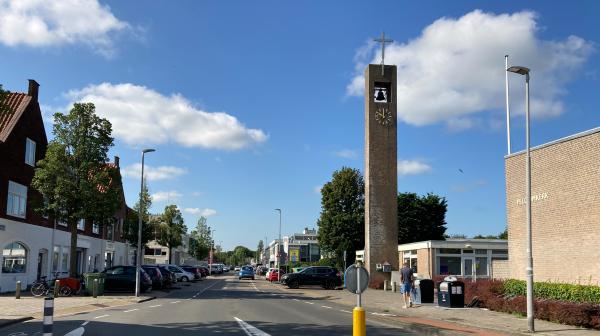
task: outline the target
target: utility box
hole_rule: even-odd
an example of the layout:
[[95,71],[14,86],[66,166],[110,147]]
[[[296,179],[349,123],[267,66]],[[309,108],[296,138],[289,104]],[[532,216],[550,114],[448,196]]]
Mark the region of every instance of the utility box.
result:
[[457,281],[444,281],[439,284],[438,291],[438,304],[440,307],[457,308],[464,308],[464,283],[456,280]]
[[417,304],[428,303],[434,303],[434,284],[433,280],[429,279],[418,279],[414,281],[414,287],[411,293],[411,298],[413,303]]
[[384,262],[382,265],[382,272],[388,272],[388,273],[392,271],[391,268],[391,264],[387,262]]

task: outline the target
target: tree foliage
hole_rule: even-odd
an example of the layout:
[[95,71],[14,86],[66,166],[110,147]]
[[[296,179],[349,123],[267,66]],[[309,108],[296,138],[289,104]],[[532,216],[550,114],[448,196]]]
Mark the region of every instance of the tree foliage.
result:
[[333,173],[332,180],[324,185],[321,190],[322,197],[321,202],[321,213],[317,223],[319,227],[318,236],[320,247],[326,252],[334,254],[339,264],[343,263],[343,254],[346,250],[350,264],[354,259],[355,251],[364,248],[364,180],[359,170],[346,167]]
[[[141,195],[142,201],[144,205],[142,219],[142,237],[141,242],[143,247],[151,240],[154,238],[157,222],[150,216],[149,209],[152,205],[152,201],[145,179]],[[124,238],[133,246],[137,248],[138,236],[139,213],[141,212],[139,198],[138,196],[138,200],[134,206],[133,212],[129,212],[124,224],[123,231]]]
[[51,216],[55,219],[67,223],[71,233],[70,262],[70,276],[76,276],[77,264],[77,222],[81,219],[91,220],[101,225],[105,225],[114,221],[113,217],[122,202],[121,182],[118,168],[108,165],[108,151],[113,146],[112,127],[109,121],[96,115],[94,105],[90,103],[76,103],[68,114],[56,113],[54,117],[53,139],[48,145],[45,158],[38,162],[31,185],[44,196],[45,201],[36,208],[39,213]]
[[7,112],[7,106],[5,103],[8,95],[8,91],[4,90],[2,84],[0,84],[0,114]]
[[190,252],[196,259],[201,260],[207,258],[211,247],[214,243],[211,237],[211,229],[207,225],[207,220],[205,217],[201,217],[198,221],[195,230],[191,231],[190,236]]
[[264,244],[263,240],[259,240],[257,247],[256,254],[256,259],[257,263],[259,263],[261,262],[261,258],[264,250]]
[[447,203],[444,197],[429,193],[424,196],[420,196],[415,193],[398,193],[398,242],[401,244],[429,240],[445,240],[446,223],[445,218],[447,208]]
[[157,240],[160,245],[165,246],[169,249],[169,264],[172,263],[172,255],[171,251],[172,249],[182,245],[182,234],[186,233],[187,229],[184,222],[181,212],[176,205],[166,205],[164,212],[161,216],[158,226],[158,238]]

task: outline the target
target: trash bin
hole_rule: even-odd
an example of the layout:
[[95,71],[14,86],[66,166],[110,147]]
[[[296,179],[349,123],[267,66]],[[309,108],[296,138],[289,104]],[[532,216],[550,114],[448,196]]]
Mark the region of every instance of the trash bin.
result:
[[455,279],[454,281],[443,281],[439,284],[438,291],[438,304],[440,307],[457,308],[464,308],[464,283]]
[[434,284],[433,280],[429,279],[417,279],[414,283],[414,287],[411,293],[411,298],[413,303],[417,304],[428,303],[434,303]]
[[103,295],[104,293],[104,284],[106,275],[103,273],[84,273],[83,276],[84,276],[85,286],[85,294],[88,295],[93,295],[93,292],[94,280],[98,278],[98,282],[97,295]]

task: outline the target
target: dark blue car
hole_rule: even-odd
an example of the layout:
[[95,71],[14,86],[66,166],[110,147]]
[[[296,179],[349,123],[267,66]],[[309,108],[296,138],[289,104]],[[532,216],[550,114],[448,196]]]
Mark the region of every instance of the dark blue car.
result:
[[243,266],[239,272],[238,276],[239,280],[241,280],[245,278],[248,278],[254,280],[255,278],[254,271],[252,267],[250,266]]

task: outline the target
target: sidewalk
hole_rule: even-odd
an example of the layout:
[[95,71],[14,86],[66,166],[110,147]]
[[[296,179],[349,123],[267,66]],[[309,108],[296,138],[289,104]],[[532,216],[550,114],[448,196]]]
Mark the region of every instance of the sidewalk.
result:
[[[153,291],[145,296],[138,297],[127,295],[123,295],[99,296],[95,298],[88,296],[59,297],[54,300],[54,317],[69,315],[101,309],[109,307],[119,306],[143,302],[167,295],[167,292],[157,291]],[[0,296],[0,328],[12,324],[36,318],[41,318],[43,314],[44,297],[23,296],[19,299],[7,296]]]
[[[362,296],[362,303],[368,313],[374,313],[403,322],[421,324],[443,329],[447,329],[474,334],[487,335],[519,335],[528,334],[526,319],[514,315],[478,308],[446,309],[430,304],[419,305],[413,308],[403,309],[401,294],[387,291],[368,289]],[[323,290],[319,288],[304,288],[292,290],[280,285],[272,284],[277,288],[289,293],[302,294],[327,300],[354,308],[356,302],[356,295],[344,290]],[[575,335],[580,336],[600,336],[600,331],[586,329],[539,320],[535,320],[536,334],[544,335],[561,336]],[[485,332],[485,330],[494,332]]]

